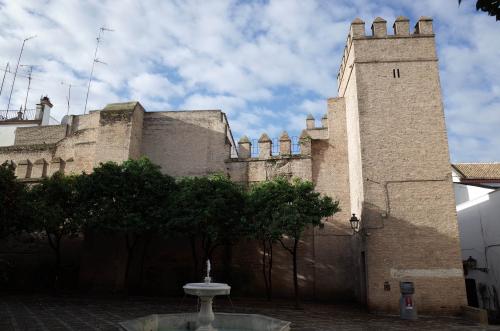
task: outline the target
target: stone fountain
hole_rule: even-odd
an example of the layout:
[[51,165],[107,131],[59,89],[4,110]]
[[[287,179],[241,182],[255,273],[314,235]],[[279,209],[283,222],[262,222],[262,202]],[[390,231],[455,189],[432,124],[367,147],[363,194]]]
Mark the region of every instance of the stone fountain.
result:
[[207,261],[207,273],[203,283],[188,283],[183,287],[185,294],[197,296],[200,301],[200,309],[198,313],[163,314],[156,314],[120,323],[122,330],[131,331],[184,331],[188,330],[195,331],[290,331],[290,322],[283,321],[262,315],[252,314],[214,313],[212,308],[213,298],[218,295],[229,295],[231,288],[228,284],[220,283],[212,283],[210,275],[211,267],[210,261]]

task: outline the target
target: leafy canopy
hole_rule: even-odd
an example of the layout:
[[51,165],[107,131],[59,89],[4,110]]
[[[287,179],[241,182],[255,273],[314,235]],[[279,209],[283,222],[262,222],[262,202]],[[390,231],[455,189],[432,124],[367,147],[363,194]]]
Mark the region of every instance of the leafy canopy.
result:
[[208,245],[204,248],[211,249],[207,246],[216,246],[227,243],[231,243],[245,232],[245,223],[242,217],[243,213],[245,200],[242,188],[223,175],[214,175],[206,177],[188,177],[184,178],[179,181],[179,192],[176,200],[177,210],[174,220],[174,225],[180,232],[190,236],[201,235]]
[[80,208],[78,189],[78,177],[74,176],[64,176],[61,172],[56,172],[53,176],[43,179],[41,183],[32,187],[30,191],[30,201],[32,205],[34,224],[35,230],[41,231],[45,231],[49,237],[54,237],[57,241],[66,236],[76,236],[80,230],[81,222]]
[[81,192],[90,226],[116,231],[127,232],[131,231],[138,234],[156,229],[158,225],[167,221],[171,213],[171,202],[172,196],[176,189],[175,181],[172,177],[162,174],[159,167],[146,158],[142,158],[138,160],[128,160],[119,165],[113,162],[104,163],[94,169],[93,173],[82,175]]
[[340,210],[338,201],[333,201],[329,196],[321,196],[320,193],[314,191],[314,185],[311,181],[306,181],[296,178],[291,182],[284,178],[277,178],[272,181],[265,182],[254,188],[252,193],[254,206],[258,206],[258,210],[254,211],[257,221],[258,226],[264,221],[266,217],[271,219],[271,230],[268,235],[276,236],[280,232],[285,235],[295,238],[299,238],[303,231],[309,226],[319,226],[323,218],[331,215]]
[[14,167],[10,162],[6,162],[0,165],[0,238],[19,232],[27,225],[26,218],[30,214],[27,208],[27,202],[28,200],[26,187],[16,179],[14,172]]

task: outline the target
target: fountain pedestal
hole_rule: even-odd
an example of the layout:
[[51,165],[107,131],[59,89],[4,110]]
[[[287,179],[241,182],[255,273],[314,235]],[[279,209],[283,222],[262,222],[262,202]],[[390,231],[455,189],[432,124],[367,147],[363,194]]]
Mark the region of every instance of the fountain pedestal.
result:
[[223,283],[211,283],[209,280],[203,283],[188,283],[183,287],[186,294],[198,296],[200,300],[200,310],[198,313],[198,327],[195,331],[216,331],[216,329],[211,325],[215,318],[212,307],[213,298],[218,295],[229,295],[231,287]]
[[217,331],[212,327],[212,323],[215,318],[212,308],[213,297],[200,297],[200,306],[201,304],[200,310],[198,314],[198,318],[199,326],[196,331]]

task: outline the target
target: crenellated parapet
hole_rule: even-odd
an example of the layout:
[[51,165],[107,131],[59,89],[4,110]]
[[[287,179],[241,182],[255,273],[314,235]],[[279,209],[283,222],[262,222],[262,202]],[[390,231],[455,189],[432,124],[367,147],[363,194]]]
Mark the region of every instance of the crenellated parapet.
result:
[[50,161],[49,172],[49,176],[51,176],[57,172],[59,172],[64,173],[65,167],[65,161],[60,157],[55,157]]
[[244,137],[241,137],[238,143],[239,149],[239,157],[244,159],[252,157],[251,156],[251,148],[252,144],[250,140],[249,140],[247,136],[242,136]]
[[47,173],[48,163],[45,159],[46,158],[41,158],[37,160],[33,163],[31,178],[42,178],[47,177]]
[[311,154],[311,148],[312,142],[311,144],[312,139],[307,130],[303,130],[299,138],[299,142],[301,146],[301,155],[305,155],[310,156]]
[[317,127],[316,125],[316,121],[313,115],[312,114],[308,114],[306,118],[306,130],[305,130],[311,139],[315,140],[328,139],[329,135],[328,126],[328,115],[326,112],[321,118],[321,126]]
[[291,155],[292,153],[292,145],[291,139],[286,131],[283,131],[279,138],[280,146],[279,153],[284,156]]
[[67,163],[72,164],[70,163],[74,160],[71,158],[65,161],[60,157],[55,157],[50,160],[44,158],[40,158],[35,160],[31,159],[26,159],[8,160],[4,161],[10,163],[15,167],[15,174],[18,179],[31,179],[35,181],[54,175],[56,172],[60,172],[64,174],[68,174],[66,165]]
[[262,159],[269,159],[272,155],[272,141],[266,133],[263,133],[259,139],[258,141],[259,145],[259,158]]
[[392,26],[393,30],[392,34],[388,33],[386,20],[380,17],[375,18],[371,25],[371,33],[367,35],[365,27],[365,22],[359,18],[354,19],[351,23],[350,30],[347,39],[339,69],[338,76],[339,86],[342,79],[353,65],[352,60],[350,60],[353,43],[357,40],[372,40],[383,39],[406,38],[426,38],[434,36],[432,18],[423,16],[419,18],[414,27],[413,32],[410,33],[410,20],[406,17],[402,16],[398,16]]

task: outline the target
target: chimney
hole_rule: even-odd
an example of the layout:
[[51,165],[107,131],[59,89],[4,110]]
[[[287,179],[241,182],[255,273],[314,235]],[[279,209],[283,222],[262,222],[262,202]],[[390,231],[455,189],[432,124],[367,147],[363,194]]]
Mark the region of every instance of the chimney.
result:
[[45,96],[40,98],[40,102],[36,106],[35,120],[41,120],[41,125],[49,125],[50,113],[50,111],[53,106],[50,100],[47,96]]

